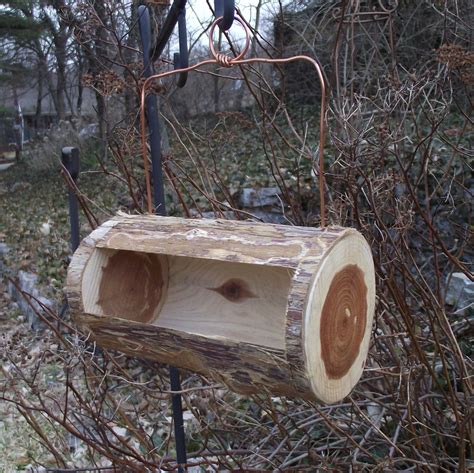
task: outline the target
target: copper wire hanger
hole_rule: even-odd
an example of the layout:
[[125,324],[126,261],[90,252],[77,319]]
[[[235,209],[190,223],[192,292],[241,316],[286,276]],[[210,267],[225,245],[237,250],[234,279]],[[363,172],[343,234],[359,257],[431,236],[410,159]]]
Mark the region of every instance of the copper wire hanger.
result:
[[241,25],[245,32],[245,45],[239,54],[235,57],[231,57],[215,50],[213,42],[214,31],[222,19],[222,17],[218,18],[212,23],[209,34],[209,46],[212,57],[185,68],[176,69],[152,75],[144,81],[141,90],[140,115],[141,149],[144,162],[144,168],[146,184],[147,204],[147,209],[149,213],[153,213],[152,195],[147,152],[146,121],[145,114],[145,104],[146,92],[152,82],[156,80],[176,74],[184,73],[192,71],[206,65],[216,64],[225,67],[232,67],[236,65],[243,65],[257,63],[282,64],[303,60],[310,63],[315,69],[319,79],[321,88],[321,101],[319,127],[320,131],[319,160],[319,184],[321,227],[325,227],[325,202],[324,189],[325,185],[324,164],[325,122],[326,94],[326,88],[323,75],[320,67],[316,60],[306,55],[299,55],[286,58],[258,58],[243,59],[249,48],[250,44],[250,33],[244,21],[238,15],[234,18]]

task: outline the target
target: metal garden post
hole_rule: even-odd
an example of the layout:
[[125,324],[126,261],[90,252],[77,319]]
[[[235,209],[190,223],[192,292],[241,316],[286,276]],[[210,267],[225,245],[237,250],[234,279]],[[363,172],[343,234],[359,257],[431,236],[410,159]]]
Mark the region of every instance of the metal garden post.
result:
[[[162,216],[166,215],[161,155],[161,137],[159,128],[158,113],[158,105],[156,96],[150,93],[146,99],[146,110],[150,141],[152,168],[153,194],[154,198],[155,213]],[[183,465],[187,463],[181,393],[172,394],[172,404],[174,428],[178,469],[180,473],[185,471]],[[149,12],[146,6],[140,5],[138,9],[139,27],[142,44],[142,48],[144,65],[144,77],[146,78],[152,75],[151,49],[151,33]],[[181,391],[180,375],[177,368],[169,366],[171,391]]]
[[[161,155],[161,137],[158,118],[158,105],[156,96],[150,93],[146,98],[146,107],[151,153],[153,185],[153,191],[155,210],[156,215],[166,215],[165,201],[164,196],[163,179]],[[142,45],[144,68],[143,76],[146,78],[152,74],[152,64],[150,58],[151,32],[149,11],[146,6],[142,5],[138,7],[139,26]]]
[[[72,253],[79,247],[80,239],[78,205],[77,197],[71,186],[68,186],[69,215],[70,221],[70,240]],[[68,172],[75,184],[78,177],[80,168],[80,160],[79,149],[74,147],[64,147],[62,150],[62,155],[61,159],[63,165]]]

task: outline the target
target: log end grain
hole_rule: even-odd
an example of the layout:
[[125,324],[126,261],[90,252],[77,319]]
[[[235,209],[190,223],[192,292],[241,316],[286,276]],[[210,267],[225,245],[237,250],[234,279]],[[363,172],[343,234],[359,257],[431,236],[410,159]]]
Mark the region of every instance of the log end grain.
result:
[[327,403],[336,402],[348,395],[360,378],[362,374],[369,346],[375,303],[375,279],[373,263],[370,249],[366,241],[358,232],[350,230],[324,256],[312,283],[305,310],[304,341],[307,375],[314,393],[319,400]]

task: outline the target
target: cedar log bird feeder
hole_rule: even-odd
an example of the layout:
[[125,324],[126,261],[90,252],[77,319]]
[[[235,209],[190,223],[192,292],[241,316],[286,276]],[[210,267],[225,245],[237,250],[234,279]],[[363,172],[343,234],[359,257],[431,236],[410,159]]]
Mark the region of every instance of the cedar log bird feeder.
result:
[[[246,31],[247,44],[238,56],[231,58],[215,52],[211,36],[220,18],[214,22],[210,33],[213,58],[189,67],[161,73],[146,79],[143,86],[141,116],[143,153],[146,158],[145,114],[144,107],[146,87],[155,79],[196,69],[205,64],[219,64],[224,67],[255,62],[281,63],[304,59],[315,66],[323,89],[320,122],[319,174],[321,205],[321,228],[312,228],[238,221],[119,215],[101,225],[82,241],[69,266],[66,291],[74,319],[99,345],[211,376],[237,392],[245,394],[264,392],[332,403],[348,395],[361,376],[368,351],[375,303],[375,282],[373,261],[369,245],[359,232],[351,228],[325,227],[323,166],[324,122],[324,82],[319,66],[314,59],[304,56],[280,59],[254,58],[242,60],[249,43],[249,36],[242,19],[235,17]],[[146,171],[149,211],[151,206],[150,183]]]
[[348,394],[361,376],[369,345],[375,297],[374,269],[370,249],[364,238],[354,229],[331,227],[325,229],[221,220],[122,215],[104,223],[83,241],[74,255],[68,271],[67,295],[75,320],[85,327],[99,344],[134,356],[148,358],[211,376],[240,393],[255,393],[264,390],[277,394],[336,402]]

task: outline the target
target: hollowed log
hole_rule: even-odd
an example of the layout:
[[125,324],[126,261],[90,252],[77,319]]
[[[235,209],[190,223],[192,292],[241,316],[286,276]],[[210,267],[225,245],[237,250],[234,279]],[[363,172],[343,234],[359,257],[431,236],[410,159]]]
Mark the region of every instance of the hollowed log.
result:
[[240,393],[262,392],[335,402],[346,396],[360,379],[368,350],[375,302],[374,270],[370,249],[364,238],[356,230],[344,228],[313,228],[215,220],[194,220],[166,217],[121,215],[105,223],[84,240],[74,255],[68,271],[67,295],[75,319],[100,345],[132,355],[163,362],[211,376]]

